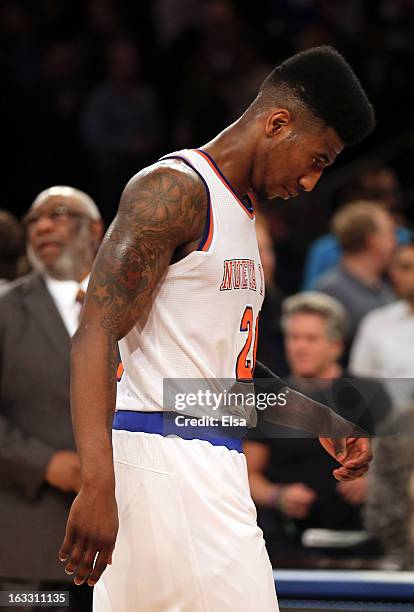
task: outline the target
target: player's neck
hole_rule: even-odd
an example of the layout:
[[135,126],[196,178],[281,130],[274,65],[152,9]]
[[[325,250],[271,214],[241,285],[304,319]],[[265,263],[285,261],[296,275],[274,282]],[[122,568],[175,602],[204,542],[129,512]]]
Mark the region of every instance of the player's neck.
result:
[[200,148],[204,149],[213,159],[232,186],[241,197],[244,197],[250,189],[250,178],[254,144],[254,138],[248,134],[249,127],[242,124],[240,119],[229,126],[205,145]]

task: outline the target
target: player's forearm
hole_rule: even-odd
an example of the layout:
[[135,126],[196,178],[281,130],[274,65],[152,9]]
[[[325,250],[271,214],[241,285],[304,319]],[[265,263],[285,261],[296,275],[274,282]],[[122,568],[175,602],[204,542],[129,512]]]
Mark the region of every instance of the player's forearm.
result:
[[98,324],[82,326],[73,339],[72,344],[71,399],[71,409],[75,438],[80,460],[82,481],[83,485],[96,484],[104,484],[112,486],[114,482],[112,443],[112,424],[115,407],[116,392],[117,344],[115,336]]
[[[364,436],[365,432],[339,415],[329,407],[317,402],[295,390],[291,389],[287,384],[264,365],[258,362],[255,369],[254,380],[256,397],[260,394],[266,407],[263,416],[265,421],[275,424],[302,430],[313,434],[318,437],[329,437],[336,438]],[[272,404],[266,401],[267,396],[272,398],[272,394],[278,396],[278,401]]]

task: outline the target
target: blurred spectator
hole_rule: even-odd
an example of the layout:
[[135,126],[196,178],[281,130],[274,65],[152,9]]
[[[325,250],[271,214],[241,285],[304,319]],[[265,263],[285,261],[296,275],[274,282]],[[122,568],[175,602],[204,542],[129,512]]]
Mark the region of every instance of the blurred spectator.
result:
[[83,293],[86,289],[90,271],[103,231],[100,215],[96,205],[85,193],[69,187],[52,187],[39,194],[25,217],[27,232],[27,252],[35,272],[14,282],[0,300],[0,360],[2,364],[0,383],[0,539],[2,546],[0,561],[0,589],[65,590],[71,592],[71,611],[84,612],[91,609],[92,592],[90,587],[77,587],[63,571],[57,556],[71,503],[80,486],[80,468],[73,437],[69,400],[69,373],[70,337],[77,328]]
[[[188,60],[178,75],[177,124],[174,135],[176,146],[184,146],[190,142],[198,144],[210,139],[212,135],[234,121],[246,108],[256,96],[258,88],[270,69],[261,59],[245,22],[238,13],[234,4],[226,0],[214,0],[204,4],[198,31],[198,39]],[[178,67],[171,67],[176,74]]]
[[83,139],[93,158],[96,175],[96,189],[107,221],[112,219],[123,186],[131,176],[144,166],[153,161],[160,144],[162,129],[157,94],[142,80],[142,59],[135,44],[128,40],[119,40],[111,44],[108,51],[108,79],[92,91],[87,102],[83,120]]
[[168,48],[182,34],[200,22],[200,15],[203,9],[202,3],[196,3],[191,0],[156,0],[152,4],[157,37],[159,43],[162,48]]
[[[92,85],[100,82],[106,73],[107,57],[109,47],[116,40],[123,38],[128,37],[128,26],[133,22],[129,13],[125,6],[115,0],[87,0],[82,16],[85,20],[85,33],[82,42],[86,47],[87,68]],[[134,20],[135,32],[138,37],[141,33],[141,24]]]
[[93,38],[102,39],[107,42],[109,42],[122,32],[123,28],[121,12],[120,6],[113,0],[89,0],[86,3],[86,11],[88,26]]
[[396,302],[374,310],[365,316],[360,325],[353,344],[350,357],[350,368],[355,375],[375,377],[383,379],[387,386],[397,408],[402,408],[414,399],[414,242],[409,245],[400,247],[397,252],[390,270],[390,275],[397,293],[401,299]]
[[280,325],[282,296],[275,283],[275,275],[276,261],[272,239],[266,218],[263,214],[256,212],[255,216],[256,218],[255,224],[261,262],[262,264],[265,282],[265,296],[260,315],[259,330],[257,350],[257,359],[266,364],[274,371],[282,376],[288,373],[288,369],[284,353],[284,349],[283,338]]
[[[414,57],[412,31],[414,15],[411,2],[403,0],[384,0],[376,3],[371,0],[280,0],[276,2],[243,3],[232,0],[208,0],[199,3],[188,0],[158,0],[151,2],[104,0],[69,2],[4,0],[0,4],[0,65],[3,87],[0,103],[3,148],[8,151],[9,171],[4,178],[3,191],[11,211],[22,213],[22,202],[43,185],[59,181],[82,184],[88,191],[95,187],[91,179],[97,167],[87,155],[79,134],[79,116],[83,116],[86,96],[105,77],[105,60],[108,50],[114,41],[131,37],[139,46],[144,74],[160,101],[164,120],[162,131],[164,150],[204,142],[228,123],[246,103],[270,65],[298,50],[317,44],[331,43],[349,59],[367,87],[375,106],[381,127],[366,144],[342,156],[339,164],[353,160],[371,150],[384,150],[396,169],[407,194],[413,188],[413,180],[409,153],[413,123],[410,111],[413,105],[412,68]],[[284,246],[287,260],[292,270],[283,283],[280,272],[288,267],[279,251],[279,286],[288,292],[297,290],[303,271],[303,244],[326,227],[323,215],[316,214],[304,225],[301,237],[289,236]],[[20,177],[22,165],[25,169],[25,180],[17,196],[14,186]],[[113,196],[107,197],[112,211],[119,192],[115,186]],[[395,117],[406,117],[407,121],[396,126]],[[394,112],[389,112],[391,98]]]
[[10,213],[4,210],[0,210],[0,296],[5,290],[10,282],[19,276],[19,266],[22,260],[24,249],[23,231],[18,220]]
[[364,510],[364,519],[366,527],[370,533],[380,540],[383,546],[390,569],[414,570],[414,446],[412,437],[414,433],[414,409],[411,407],[400,413],[398,425],[399,435],[380,437],[374,441],[373,452],[373,459],[368,476],[368,492],[366,506]]
[[[305,433],[282,427],[274,427],[259,417],[258,427],[251,432],[250,439],[245,445],[252,496],[258,507],[258,521],[263,530],[271,555],[281,553],[285,558],[296,551],[307,552],[301,546],[301,536],[305,529],[312,527],[347,530],[361,528],[360,506],[366,495],[366,478],[338,483],[331,474],[338,464],[322,448],[318,440]],[[292,373],[287,382],[290,386],[331,407],[344,417],[372,433],[389,413],[390,405],[388,396],[380,385],[350,377],[340,368],[339,359],[343,348],[347,315],[339,302],[323,294],[309,292],[290,297],[283,304],[283,324],[287,359]]]
[[[405,225],[405,221],[402,212],[399,179],[391,168],[383,167],[381,168],[373,169],[363,174],[357,182],[351,186],[347,193],[348,201],[359,199],[366,200],[374,200],[382,202],[386,205],[396,224],[396,239],[399,244],[406,244],[411,240],[412,232]],[[335,266],[341,258],[341,249],[337,237],[331,233],[320,237],[311,244],[305,264],[303,290],[310,290],[314,288],[319,278],[326,272]]]
[[356,201],[344,207],[334,216],[333,223],[334,232],[341,246],[343,254],[338,265],[320,278],[316,285],[316,289],[334,297],[342,303],[348,314],[350,326],[348,339],[350,343],[363,316],[373,309],[392,302],[395,298],[394,294],[390,286],[383,278],[389,267],[395,250],[394,222],[389,212],[379,203],[364,201]]
[[7,61],[16,83],[25,91],[32,85],[37,82],[40,76],[40,51],[37,44],[36,20],[30,8],[22,3],[13,2],[12,0],[5,0],[0,7],[1,47],[4,52],[7,53]]
[[[81,46],[75,40],[58,40],[52,42],[44,51],[42,59],[42,80],[32,91],[30,97],[30,103],[36,113],[36,122],[25,122],[26,135],[33,141],[37,155],[26,159],[34,180],[38,180],[35,174],[40,174],[44,182],[51,183],[60,179],[63,175],[67,181],[76,181],[79,173],[73,161],[79,157],[80,142],[78,131],[79,116],[84,99],[85,79],[83,68],[84,57]],[[55,154],[59,149],[59,155]]]

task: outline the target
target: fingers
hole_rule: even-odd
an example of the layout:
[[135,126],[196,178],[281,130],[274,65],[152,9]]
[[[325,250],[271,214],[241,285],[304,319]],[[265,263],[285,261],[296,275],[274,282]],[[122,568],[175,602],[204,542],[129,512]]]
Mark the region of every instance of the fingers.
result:
[[96,555],[96,547],[90,545],[84,554],[82,559],[78,567],[76,574],[74,578],[74,582],[77,586],[83,584],[93,570],[93,566]]
[[87,582],[89,586],[94,586],[98,581],[108,564],[112,564],[112,556],[113,548],[107,548],[100,551],[96,559],[93,571],[89,577]]
[[74,574],[74,584],[80,585],[87,581],[88,586],[94,586],[101,576],[107,565],[112,563],[112,557],[113,547],[105,547],[100,550],[96,544],[91,542],[86,546],[82,543],[76,543],[72,550],[66,556],[67,563],[65,567],[65,572],[70,575]]
[[363,466],[357,469],[350,469],[344,466],[333,471],[333,474],[336,479],[344,482],[354,480],[364,475],[368,470],[368,465]]
[[357,469],[366,466],[371,461],[372,457],[372,453],[370,440],[366,438],[356,438],[349,440],[349,449],[348,454],[344,462],[344,466],[350,469]]
[[66,561],[69,557],[73,546],[75,542],[75,536],[74,532],[70,526],[68,525],[66,529],[64,540],[59,551],[58,556],[61,562]]
[[346,438],[343,438],[339,439],[333,439],[332,441],[336,458],[340,461],[341,461],[346,457],[347,453],[347,449]]
[[319,440],[324,449],[333,457],[337,460],[341,461],[346,457],[347,451],[346,445],[347,443],[345,438],[337,439],[329,438],[319,437]]
[[79,542],[76,542],[68,556],[68,561],[65,567],[65,573],[69,575],[73,574],[80,564],[84,556],[85,552],[85,547],[83,541]]

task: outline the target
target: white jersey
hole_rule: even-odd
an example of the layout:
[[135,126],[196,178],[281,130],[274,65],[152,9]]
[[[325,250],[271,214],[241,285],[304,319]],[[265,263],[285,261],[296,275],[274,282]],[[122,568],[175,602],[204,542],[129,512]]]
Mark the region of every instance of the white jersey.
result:
[[246,203],[242,202],[212,159],[205,151],[185,149],[168,155],[162,159],[179,158],[192,167],[204,182],[208,197],[208,211],[205,232],[197,250],[169,266],[155,295],[151,310],[143,328],[134,327],[119,343],[124,372],[118,384],[117,410],[157,411],[176,410],[176,406],[163,404],[163,379],[217,379],[248,380],[252,378],[258,329],[257,323],[264,295],[264,279],[256,237],[254,212],[250,200]]

